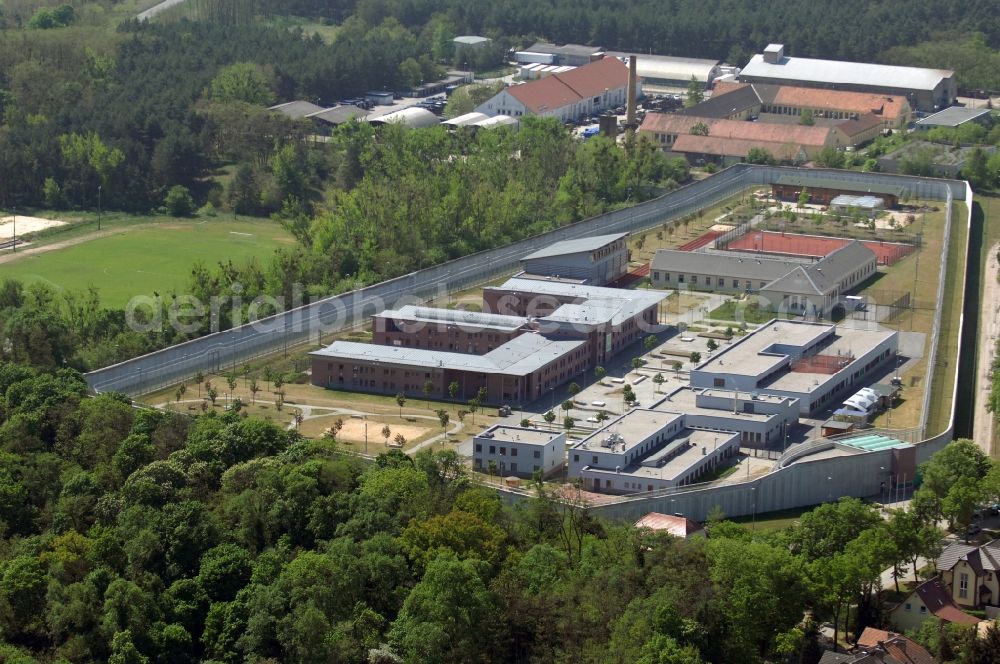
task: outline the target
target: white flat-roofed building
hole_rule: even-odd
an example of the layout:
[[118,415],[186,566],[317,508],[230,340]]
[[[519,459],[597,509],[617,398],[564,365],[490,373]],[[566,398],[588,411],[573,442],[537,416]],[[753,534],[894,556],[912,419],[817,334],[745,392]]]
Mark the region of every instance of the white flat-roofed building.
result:
[[717,60],[704,59],[614,51],[608,51],[609,55],[625,59],[635,54],[637,60],[636,67],[641,87],[645,93],[668,90],[673,91],[686,90],[692,78],[698,81],[704,87],[709,87],[715,78],[721,74],[721,63]]
[[562,471],[565,457],[566,433],[546,431],[530,428],[493,425],[485,431],[475,436],[473,440],[473,468],[481,472],[488,472],[492,464],[495,473],[502,477],[513,476],[524,478],[532,478],[536,472],[540,472],[544,478]]
[[464,35],[453,38],[453,42],[456,49],[465,47],[474,48],[484,47],[492,41],[490,38],[476,35]]
[[866,385],[866,379],[874,370],[892,361],[898,349],[898,335],[895,331],[882,329],[868,330],[801,321],[772,320],[746,336],[725,347],[693,369],[690,374],[691,388],[717,388],[793,397],[799,400],[800,413],[806,416],[838,403],[837,399]]
[[688,485],[704,479],[739,451],[739,434],[729,431],[713,431],[685,428],[685,415],[645,409],[636,409],[611,421],[606,427],[569,447],[568,455],[569,478],[580,478],[586,491],[616,494],[634,493]]
[[741,445],[757,447],[777,447],[783,443],[789,428],[798,422],[799,412],[798,400],[793,397],[752,392],[745,392],[716,388],[695,388],[683,386],[671,392],[651,409],[662,412],[683,414],[687,428],[729,431],[739,433]]
[[905,96],[913,108],[923,111],[932,111],[950,106],[956,101],[957,89],[953,71],[947,70],[840,61],[786,56],[783,44],[769,44],[762,54],[755,54],[739,74],[740,82],[780,84]]

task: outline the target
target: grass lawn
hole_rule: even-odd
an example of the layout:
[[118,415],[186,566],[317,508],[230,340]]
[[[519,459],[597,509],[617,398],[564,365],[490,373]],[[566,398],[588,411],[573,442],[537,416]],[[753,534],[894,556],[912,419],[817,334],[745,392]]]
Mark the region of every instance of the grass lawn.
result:
[[803,514],[812,510],[815,506],[800,508],[757,514],[755,518],[754,515],[731,518],[727,520],[744,525],[744,526],[765,532],[776,531],[792,526]]
[[93,286],[98,289],[102,303],[111,307],[124,307],[131,297],[157,292],[164,294],[173,292],[182,293],[187,287],[192,266],[199,260],[211,266],[221,261],[240,263],[251,257],[265,261],[278,246],[294,244],[293,238],[278,224],[268,220],[226,219],[216,218],[182,220],[170,218],[152,223],[122,227],[121,232],[84,241],[74,245],[0,264],[0,278],[17,278],[27,282],[46,282],[58,290],[80,290]]
[[777,312],[770,308],[763,308],[756,302],[739,302],[730,300],[709,313],[708,317],[716,320],[745,322],[751,324],[762,324],[774,318],[785,319],[796,319],[796,315]]

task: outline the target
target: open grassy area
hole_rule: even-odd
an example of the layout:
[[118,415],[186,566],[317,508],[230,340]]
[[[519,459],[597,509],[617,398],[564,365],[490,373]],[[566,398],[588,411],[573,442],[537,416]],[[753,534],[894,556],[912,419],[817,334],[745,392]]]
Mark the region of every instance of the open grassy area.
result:
[[746,516],[732,518],[728,520],[741,524],[749,528],[765,532],[777,531],[793,525],[803,514],[812,510],[814,507],[798,508]]
[[[242,262],[252,257],[265,261],[278,246],[294,244],[293,238],[277,223],[267,220],[209,218],[205,219],[183,219],[163,218],[153,223],[136,224],[130,221],[112,227],[121,231],[91,239],[79,238],[79,243],[10,261],[0,265],[0,278],[18,278],[28,283],[37,281],[46,282],[58,290],[80,290],[92,286],[98,289],[102,303],[114,307],[124,307],[130,298],[156,291],[162,294],[173,292],[182,293],[188,284],[191,268],[199,260],[211,266],[222,261]],[[54,241],[72,241],[71,237],[61,233]]]
[[778,312],[771,308],[761,307],[759,302],[728,300],[719,307],[709,312],[708,317],[716,320],[745,322],[751,324],[762,324],[774,318],[787,319],[793,319],[798,317],[788,313]]

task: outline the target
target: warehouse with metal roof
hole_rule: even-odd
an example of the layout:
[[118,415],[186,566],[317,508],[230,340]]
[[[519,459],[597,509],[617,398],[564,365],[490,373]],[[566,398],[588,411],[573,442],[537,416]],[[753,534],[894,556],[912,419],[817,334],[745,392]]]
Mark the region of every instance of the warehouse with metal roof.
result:
[[584,284],[602,286],[618,279],[627,273],[629,254],[625,239],[629,233],[619,233],[558,242],[528,255],[521,259],[522,266],[526,274],[544,277],[552,277]]
[[421,128],[434,126],[440,123],[439,118],[431,112],[426,109],[417,107],[410,107],[376,117],[369,117],[368,121],[373,125],[399,124],[411,128]]
[[762,53],[754,55],[738,76],[740,81],[750,83],[767,83],[905,96],[912,108],[922,111],[933,111],[953,105],[957,96],[957,87],[953,71],[946,70],[794,57],[786,55],[784,44],[770,44]]

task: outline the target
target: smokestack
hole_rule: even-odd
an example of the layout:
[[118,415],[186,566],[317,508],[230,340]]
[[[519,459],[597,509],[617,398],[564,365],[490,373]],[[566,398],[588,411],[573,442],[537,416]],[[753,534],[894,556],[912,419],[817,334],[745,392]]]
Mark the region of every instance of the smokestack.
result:
[[637,127],[636,120],[637,79],[637,56],[633,54],[629,56],[629,70],[626,105],[626,120],[625,124],[626,132],[626,141],[629,142],[634,139],[635,131]]

